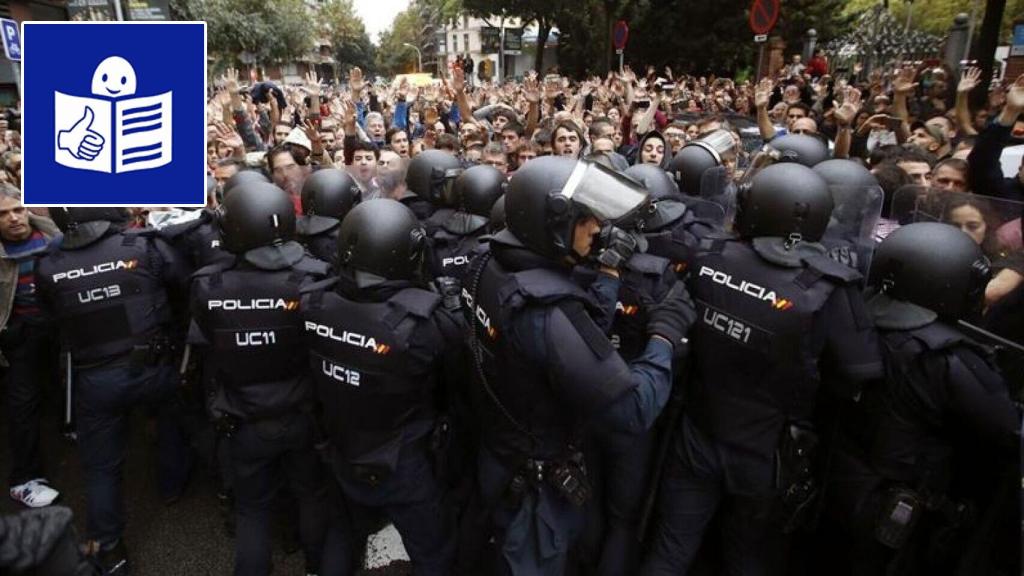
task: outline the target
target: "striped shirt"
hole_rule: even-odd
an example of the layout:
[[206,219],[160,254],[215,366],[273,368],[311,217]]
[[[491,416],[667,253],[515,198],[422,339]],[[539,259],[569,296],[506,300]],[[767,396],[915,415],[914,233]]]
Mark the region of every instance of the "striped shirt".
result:
[[18,280],[14,297],[12,316],[39,316],[40,312],[36,299],[34,271],[35,271],[35,255],[46,246],[48,241],[40,231],[34,229],[32,235],[25,240],[17,242],[3,241],[4,248],[8,257],[14,260],[18,266]]

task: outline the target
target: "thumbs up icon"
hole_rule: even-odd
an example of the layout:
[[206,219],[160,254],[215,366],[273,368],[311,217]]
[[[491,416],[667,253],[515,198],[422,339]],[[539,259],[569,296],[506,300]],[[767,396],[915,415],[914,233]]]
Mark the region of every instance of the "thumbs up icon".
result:
[[59,130],[57,140],[58,148],[67,151],[76,159],[89,161],[93,160],[101,152],[106,140],[98,133],[92,130],[92,125],[95,115],[91,107],[87,106],[82,116],[69,130]]

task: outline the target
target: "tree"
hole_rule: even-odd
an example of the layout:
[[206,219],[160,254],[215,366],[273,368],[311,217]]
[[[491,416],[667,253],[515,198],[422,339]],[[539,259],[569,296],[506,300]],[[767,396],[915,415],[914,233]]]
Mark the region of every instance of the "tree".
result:
[[312,50],[316,32],[302,0],[278,0],[269,3],[258,0],[172,0],[174,11],[187,19],[207,21],[208,50],[219,58],[221,63],[229,66],[237,64],[242,53],[251,53],[257,64],[295,60]]
[[[889,9],[900,22],[906,22],[908,8],[911,12],[912,26],[933,34],[944,35],[951,25],[955,16],[960,13],[971,14],[975,3],[974,0],[919,0],[909,3],[904,0],[892,0],[889,4]],[[1013,15],[1024,15],[1024,0],[1007,0],[1005,14],[1000,26],[999,38],[1003,42],[1009,41],[1013,21]],[[878,4],[880,0],[849,0],[844,9],[845,15],[856,15]]]
[[464,8],[472,15],[485,18],[493,16],[518,18],[522,23],[536,22],[538,27],[537,50],[535,54],[534,70],[541,71],[543,63],[543,48],[552,29],[567,14],[570,9],[586,14],[586,10],[580,10],[580,2],[575,2],[571,0],[462,0]]
[[364,23],[356,14],[351,0],[329,0],[319,7],[317,20],[321,37],[330,41],[341,73],[352,67],[358,67],[365,71],[373,72],[375,68],[375,49],[365,29]]
[[376,61],[378,73],[386,75],[392,75],[414,71],[417,63],[417,55],[415,51],[404,44],[410,44],[419,48],[422,44],[421,33],[424,23],[418,11],[411,7],[396,15],[390,28],[380,33],[378,47],[376,51]]

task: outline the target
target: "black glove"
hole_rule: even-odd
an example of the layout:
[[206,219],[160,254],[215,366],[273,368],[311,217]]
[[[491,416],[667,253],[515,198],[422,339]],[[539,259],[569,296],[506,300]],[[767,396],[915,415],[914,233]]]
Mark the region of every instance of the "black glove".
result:
[[660,336],[669,341],[677,351],[684,349],[683,342],[686,334],[696,319],[696,310],[691,298],[682,282],[676,282],[661,301],[649,307],[646,331],[649,336]]
[[604,266],[614,269],[619,269],[635,252],[642,252],[646,250],[646,239],[639,233],[626,231],[614,226],[610,226],[602,230],[600,241],[604,248],[597,258],[598,262]]

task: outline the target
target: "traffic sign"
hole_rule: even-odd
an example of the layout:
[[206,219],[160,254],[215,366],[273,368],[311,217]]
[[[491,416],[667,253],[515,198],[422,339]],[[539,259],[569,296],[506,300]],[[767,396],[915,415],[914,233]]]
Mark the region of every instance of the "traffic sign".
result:
[[2,34],[4,49],[7,58],[12,61],[20,62],[22,57],[19,25],[16,21],[9,19],[0,19],[0,34]]
[[768,34],[776,24],[780,14],[780,0],[753,0],[750,10],[749,21],[751,29],[755,34],[760,35]]
[[615,23],[613,30],[613,44],[616,50],[623,50],[626,46],[628,40],[629,28],[625,20],[620,20]]
[[754,42],[757,43],[761,43],[766,42],[768,38],[767,34],[759,34],[754,36]]

